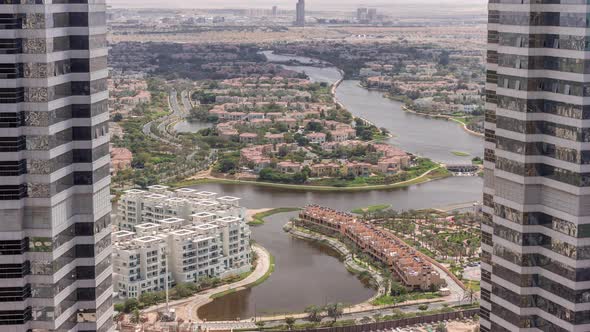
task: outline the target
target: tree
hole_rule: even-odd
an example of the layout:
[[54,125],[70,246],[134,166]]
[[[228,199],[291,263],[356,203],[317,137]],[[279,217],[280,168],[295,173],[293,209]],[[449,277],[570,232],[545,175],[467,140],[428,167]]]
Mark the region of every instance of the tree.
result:
[[288,327],[289,330],[292,330],[293,326],[295,325],[296,319],[293,317],[290,316],[285,318],[285,322]]
[[447,332],[448,330],[445,324],[441,322],[441,323],[438,324],[435,329],[435,332]]
[[322,319],[322,308],[314,305],[312,305],[305,308],[304,312],[308,315],[307,318],[310,322],[320,322]]
[[141,315],[139,309],[135,308],[137,309],[134,309],[130,318],[130,321],[135,324],[140,323],[141,319]]
[[295,134],[294,138],[298,145],[302,147],[305,146],[309,145],[309,139],[306,137],[300,134]]
[[235,158],[231,158],[223,157],[218,162],[217,167],[216,167],[219,172],[223,173],[227,173],[238,168],[239,163]]
[[124,303],[123,312],[127,313],[131,313],[132,312],[139,307],[139,302],[137,299],[133,298],[129,299],[127,299]]
[[378,313],[375,313],[373,316],[373,318],[375,322],[379,322],[381,321],[383,317],[382,314]]
[[390,292],[392,296],[401,296],[407,294],[408,291],[407,288],[398,282],[392,281],[391,284],[391,288],[390,286],[391,291]]
[[262,330],[265,325],[265,322],[263,321],[258,321],[254,324],[260,329],[258,330]]
[[298,184],[302,184],[306,182],[307,180],[307,175],[301,172],[298,172],[293,175],[293,179],[294,183]]
[[119,122],[123,120],[123,115],[119,113],[116,113],[113,117],[113,122]]
[[335,323],[343,314],[344,312],[344,307],[342,303],[331,303],[326,306],[326,310],[328,317],[331,317]]
[[420,311],[424,311],[428,310],[429,306],[428,304],[422,304],[418,306],[418,308]]
[[319,132],[320,132],[324,129],[323,125],[319,122],[314,121],[310,121],[307,125],[305,129],[308,131]]
[[174,288],[174,290],[176,294],[179,298],[184,298],[192,295],[193,293],[186,283],[178,283]]
[[449,64],[450,60],[450,55],[448,51],[444,50],[445,51],[442,51],[439,58],[439,62],[438,63],[443,66],[447,66]]
[[363,316],[360,320],[359,322],[362,324],[368,324],[372,322],[372,321],[371,317],[367,316]]
[[473,303],[474,302],[475,294],[474,290],[470,287],[467,287],[465,291],[464,292],[462,301],[463,300],[469,300],[469,303]]

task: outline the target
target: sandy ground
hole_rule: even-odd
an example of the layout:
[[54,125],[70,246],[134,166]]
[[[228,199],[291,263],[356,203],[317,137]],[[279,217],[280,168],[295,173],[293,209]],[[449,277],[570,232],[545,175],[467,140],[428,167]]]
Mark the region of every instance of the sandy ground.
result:
[[471,322],[467,323],[461,322],[452,322],[447,325],[448,332],[471,332],[475,329],[478,324],[477,322]]
[[469,280],[480,281],[481,279],[481,270],[480,266],[475,266],[477,267],[469,267],[464,269],[463,278]]
[[266,212],[272,210],[271,208],[263,208],[261,209],[248,209],[246,213],[246,222],[250,222],[253,220],[253,216],[259,213]]
[[[477,322],[469,321],[468,323],[464,322],[460,322],[454,321],[447,324],[447,330],[450,332],[471,332],[475,329],[478,324]],[[430,328],[431,329],[425,328],[405,328],[407,329],[402,329],[402,331],[415,332],[430,332],[434,329]],[[435,324],[432,325],[436,326]]]

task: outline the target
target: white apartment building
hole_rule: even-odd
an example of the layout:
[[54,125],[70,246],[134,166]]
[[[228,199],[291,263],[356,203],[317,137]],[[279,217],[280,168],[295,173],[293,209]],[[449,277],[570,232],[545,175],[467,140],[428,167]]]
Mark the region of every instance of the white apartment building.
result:
[[218,217],[232,217],[245,218],[245,210],[239,206],[239,198],[227,196],[219,197],[215,193],[186,188],[179,189],[172,191],[167,187],[158,185],[149,187],[147,191],[135,189],[125,191],[119,202],[118,209],[118,216],[116,224],[120,230],[126,230],[135,231],[135,225],[146,223],[156,223],[161,220],[169,218],[179,218],[185,220],[191,220],[191,215],[203,212],[215,213]]
[[[130,190],[122,197],[119,212],[121,230],[113,234],[114,250],[114,290],[123,298],[139,297],[142,293],[156,291],[165,289],[167,263],[170,286],[175,283],[198,282],[206,278],[224,278],[244,273],[251,269],[250,229],[245,221],[243,209],[237,203],[240,198],[230,197],[217,198],[215,193],[201,192],[191,189],[180,189],[173,192],[162,186],[155,186],[146,191]],[[174,215],[161,220],[154,220],[155,216]],[[175,217],[188,215],[188,211],[194,212],[185,218]]]
[[[141,236],[129,231],[120,231],[113,234],[115,246],[113,258],[113,280],[115,291],[123,298],[136,298],[143,293],[157,291],[165,289],[166,275],[166,243],[165,239],[155,236]],[[170,273],[168,279],[170,287],[173,280]]]

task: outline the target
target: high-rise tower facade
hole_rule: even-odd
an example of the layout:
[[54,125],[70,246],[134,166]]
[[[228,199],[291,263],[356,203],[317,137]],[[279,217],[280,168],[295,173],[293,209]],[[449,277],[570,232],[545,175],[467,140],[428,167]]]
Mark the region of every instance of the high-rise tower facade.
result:
[[106,24],[104,0],[0,0],[0,330],[13,332],[40,331],[94,331],[105,332],[113,330],[112,313],[111,257],[109,171],[109,158]]
[[482,233],[481,331],[514,331],[590,331],[590,75],[590,37],[588,33],[590,10],[587,0],[489,0],[489,13],[486,95],[484,217]]
[[304,27],[305,25],[305,0],[298,0],[298,2],[296,6],[296,18],[295,25],[300,27]]

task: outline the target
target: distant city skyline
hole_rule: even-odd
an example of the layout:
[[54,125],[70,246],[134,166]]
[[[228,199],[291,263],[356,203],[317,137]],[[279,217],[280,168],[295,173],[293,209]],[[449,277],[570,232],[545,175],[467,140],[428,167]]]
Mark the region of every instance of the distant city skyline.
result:
[[[201,0],[185,1],[187,0],[171,0],[164,3],[154,0],[111,0],[109,4],[115,7],[146,8],[260,8],[277,6],[283,9],[293,8],[298,0],[257,0],[250,2],[246,2],[242,0],[219,0],[214,2]],[[308,10],[331,10],[338,11],[353,10],[359,6],[363,6],[387,8],[393,8],[397,6],[408,7],[420,7],[424,5],[431,5],[435,4],[440,7],[449,7],[456,8],[464,5],[466,10],[485,10],[486,0],[401,0],[394,3],[389,0],[367,0],[363,1],[355,0],[328,0],[316,1],[307,3]]]

